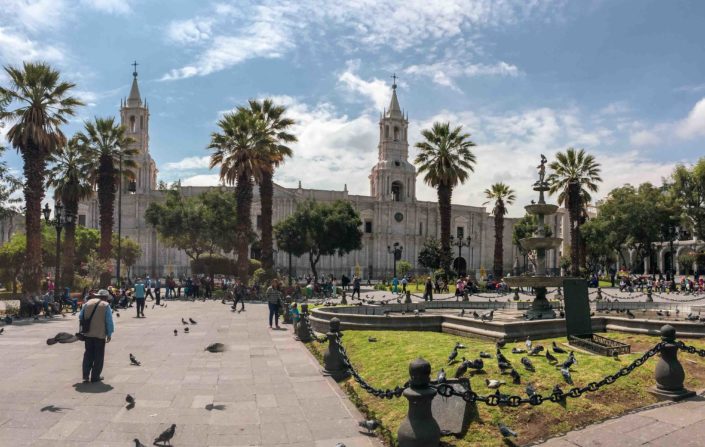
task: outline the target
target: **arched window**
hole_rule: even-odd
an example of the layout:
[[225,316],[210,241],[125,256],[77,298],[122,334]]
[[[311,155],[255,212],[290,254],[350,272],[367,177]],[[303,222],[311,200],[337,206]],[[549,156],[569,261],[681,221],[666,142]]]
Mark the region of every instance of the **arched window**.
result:
[[394,141],[398,141],[399,139],[399,128],[396,126],[394,126],[394,131],[393,129],[394,137]]
[[133,115],[134,116],[130,116],[130,130],[131,132],[135,132],[135,116]]
[[393,198],[393,200],[398,202],[403,200],[402,199],[403,185],[400,181],[394,181],[391,186],[391,191]]

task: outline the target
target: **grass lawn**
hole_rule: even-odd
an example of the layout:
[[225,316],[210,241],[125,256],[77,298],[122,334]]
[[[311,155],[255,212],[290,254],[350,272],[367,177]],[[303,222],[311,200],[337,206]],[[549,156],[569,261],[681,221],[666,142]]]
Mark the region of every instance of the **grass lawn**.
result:
[[[558,369],[548,363],[544,356],[530,357],[537,372],[528,372],[519,361],[524,354],[512,354],[509,342],[502,352],[521,375],[522,385],[512,385],[510,376],[500,375],[495,356],[494,342],[429,332],[379,331],[346,331],[343,342],[354,366],[372,386],[384,389],[401,385],[408,380],[408,365],[413,358],[422,357],[432,363],[432,379],[443,366],[449,378],[453,376],[458,364],[447,366],[447,358],[457,340],[467,347],[458,354],[470,360],[479,358],[479,351],[491,352],[493,359],[484,359],[485,373],[474,374],[470,379],[473,390],[484,396],[495,392],[485,386],[485,377],[509,382],[500,389],[504,394],[525,396],[525,385],[531,382],[539,394],[548,395],[557,383],[566,392],[572,387],[565,383]],[[491,407],[479,402],[467,433],[461,440],[452,436],[442,438],[445,446],[505,446],[495,426],[500,420],[518,433],[517,444],[521,445],[564,432],[657,402],[647,389],[655,384],[653,377],[657,357],[653,357],[626,377],[593,393],[588,393],[577,399],[569,398],[562,405],[548,402],[536,407],[525,405],[518,408]],[[582,387],[593,381],[597,381],[627,365],[659,341],[657,337],[610,333],[609,337],[631,343],[633,353],[616,359],[576,352],[578,363],[570,369],[576,387]],[[396,431],[407,412],[408,404],[405,398],[386,400],[376,398],[362,390],[353,379],[340,384],[364,413],[369,413],[382,422],[383,434],[396,440]],[[694,355],[678,353],[686,372],[686,388],[697,390],[705,388],[705,361]],[[308,346],[319,359],[326,346],[312,343]],[[564,338],[535,341],[545,347],[550,347],[551,341],[564,342]],[[687,343],[705,349],[705,342],[686,340]],[[566,358],[566,354],[555,354],[561,364]],[[373,343],[367,342],[371,335],[379,340]],[[516,347],[525,347],[523,342]]]

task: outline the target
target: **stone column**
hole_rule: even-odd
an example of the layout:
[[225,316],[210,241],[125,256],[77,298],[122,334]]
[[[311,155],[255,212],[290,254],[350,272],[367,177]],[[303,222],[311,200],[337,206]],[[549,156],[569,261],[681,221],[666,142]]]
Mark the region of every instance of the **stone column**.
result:
[[409,370],[411,380],[408,388],[404,390],[403,395],[409,402],[409,407],[407,415],[400,425],[398,432],[398,447],[438,447],[440,442],[440,428],[432,413],[432,401],[436,394],[436,390],[430,386],[430,380],[431,366],[429,362],[423,359],[416,359],[410,363]]
[[348,367],[346,367],[343,361],[343,357],[340,352],[338,338],[344,336],[340,331],[340,321],[337,317],[333,317],[329,323],[330,327],[329,331],[326,335],[328,340],[328,346],[326,351],[324,354],[324,368],[323,373],[334,378],[337,381],[347,378],[350,374]]

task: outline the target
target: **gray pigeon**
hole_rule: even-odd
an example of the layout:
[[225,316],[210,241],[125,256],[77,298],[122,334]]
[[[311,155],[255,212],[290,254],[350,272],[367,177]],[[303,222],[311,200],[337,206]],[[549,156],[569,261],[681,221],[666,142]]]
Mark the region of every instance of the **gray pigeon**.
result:
[[335,447],[346,447],[345,444],[341,443],[336,443]]
[[187,327],[185,327],[184,330],[185,333],[189,333],[189,328]]
[[558,346],[557,345],[555,341],[553,341],[552,344],[553,350],[555,353],[564,354],[567,352],[562,348]]
[[131,364],[137,366],[141,366],[141,362],[138,361],[132,353],[130,353],[129,356]]
[[181,319],[182,323],[182,324],[187,325],[188,325],[188,322],[183,318]]
[[551,354],[549,350],[546,350],[545,355],[547,360],[551,363],[557,362],[558,361],[556,357]]
[[517,436],[516,432],[515,432],[508,427],[502,423],[501,422],[497,424],[500,431],[500,432],[504,438],[511,437],[515,437]]
[[192,324],[197,324],[197,322],[191,318],[189,318],[189,322]]
[[525,342],[526,347],[529,352],[532,348],[532,342],[529,335],[527,338]]
[[135,438],[134,437],[133,441],[135,445],[134,447],[147,447],[138,440],[140,439]]
[[135,404],[136,403],[134,397],[129,394],[127,394],[126,399],[125,399],[128,405],[128,407],[133,407]]
[[446,374],[443,368],[440,368],[442,369],[438,372],[437,379],[437,383],[444,383],[446,380]]
[[544,350],[544,347],[540,345],[536,345],[530,350],[529,355],[531,356],[535,356],[537,355]]
[[175,433],[176,425],[172,424],[169,428],[159,435],[154,441],[154,445],[158,445],[158,443],[162,443],[164,445],[171,445],[170,440],[174,437]]
[[521,360],[521,362],[527,370],[528,370],[534,373],[535,369],[531,361],[526,357],[522,357]]
[[225,345],[221,343],[213,343],[206,347],[205,350],[212,353],[224,352],[225,350]]
[[506,382],[494,379],[485,379],[486,385],[488,388],[493,389],[497,389],[499,388],[506,383]]
[[368,419],[370,420],[364,420],[359,422],[358,425],[363,428],[365,428],[370,435],[379,427],[379,423],[378,421],[373,419]]
[[454,348],[448,358],[448,363],[449,365],[452,364],[457,357],[458,353],[457,349]]
[[178,334],[178,330],[174,329],[174,335],[177,336]]
[[536,389],[534,388],[532,384],[527,384],[525,389],[528,396],[531,397],[535,395],[536,393]]
[[563,377],[566,382],[567,383],[571,385],[573,384],[572,376],[571,375],[569,369],[563,368],[561,368],[561,373]]
[[466,371],[467,373],[468,366],[466,362],[464,361],[463,361],[458,368],[455,373],[455,378],[460,378],[465,375]]
[[520,384],[521,382],[521,377],[519,373],[514,369],[512,368],[510,372],[510,377],[512,377],[513,383],[514,384]]
[[522,348],[513,347],[511,352],[513,353],[511,354],[517,354],[526,353],[526,350]]
[[490,354],[486,352],[482,351],[479,354],[480,358],[490,359],[492,358],[491,354]]

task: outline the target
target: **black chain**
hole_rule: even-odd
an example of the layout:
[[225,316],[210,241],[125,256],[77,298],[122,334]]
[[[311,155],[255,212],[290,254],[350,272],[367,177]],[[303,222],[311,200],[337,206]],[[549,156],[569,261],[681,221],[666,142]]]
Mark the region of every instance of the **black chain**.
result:
[[691,354],[696,354],[703,358],[705,358],[705,349],[700,349],[693,346],[687,345],[680,341],[677,341],[676,344],[678,346],[679,350],[687,352]]
[[328,341],[327,337],[317,337],[312,328],[309,318],[308,314],[303,314],[302,316],[302,320],[306,326],[307,329],[311,338],[317,342],[320,343],[324,343]]
[[393,389],[386,389],[376,388],[370,385],[357,371],[352,364],[341,341],[341,334],[336,332],[336,340],[338,344],[338,349],[341,356],[343,364],[347,367],[353,377],[360,387],[372,395],[381,399],[391,399],[395,397],[401,397],[405,388],[409,386],[405,383],[403,387],[397,386]]
[[[443,383],[434,386],[439,395],[446,397],[457,396],[469,403],[476,402],[483,402],[489,406],[496,406],[500,405],[512,407],[517,407],[524,404],[528,404],[536,406],[548,401],[556,403],[562,401],[568,397],[577,398],[588,392],[594,392],[599,390],[603,386],[612,384],[621,377],[629,375],[632,371],[645,363],[650,358],[660,352],[663,344],[659,343],[627,366],[622,368],[615,373],[604,377],[603,379],[597,382],[590,382],[587,386],[581,387],[575,387],[564,393],[556,392],[546,396],[537,393],[528,398],[515,395],[511,396],[499,394],[493,394],[483,397],[470,389],[460,392],[456,391],[452,385]],[[705,357],[705,350],[699,350],[698,354]],[[690,352],[690,347],[685,348]]]
[[665,295],[651,295],[653,296],[666,301],[683,303],[686,302],[691,302],[703,300],[705,299],[705,295],[701,296],[696,296],[695,298],[687,299],[676,299],[664,296]]

